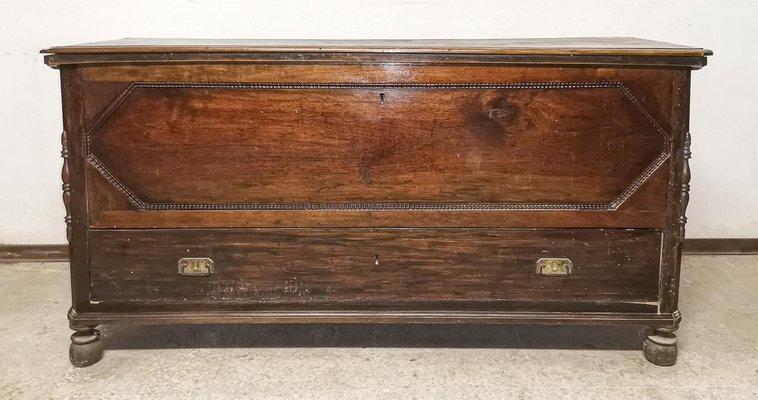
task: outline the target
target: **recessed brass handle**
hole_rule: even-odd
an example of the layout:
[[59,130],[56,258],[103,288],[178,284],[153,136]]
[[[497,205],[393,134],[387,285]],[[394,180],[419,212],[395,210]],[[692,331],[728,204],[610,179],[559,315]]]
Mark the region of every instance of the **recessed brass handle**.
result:
[[553,276],[564,276],[571,275],[573,271],[573,264],[571,260],[567,258],[540,258],[536,263],[536,273],[540,275]]
[[212,259],[208,258],[183,258],[178,261],[178,270],[179,274],[187,276],[210,276],[214,271],[214,264]]

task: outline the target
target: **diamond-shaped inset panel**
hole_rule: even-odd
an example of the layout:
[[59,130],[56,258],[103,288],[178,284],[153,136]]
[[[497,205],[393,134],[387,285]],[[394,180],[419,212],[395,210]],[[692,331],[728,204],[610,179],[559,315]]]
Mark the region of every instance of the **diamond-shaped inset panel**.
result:
[[614,82],[589,83],[469,84],[397,84],[389,85],[323,84],[232,84],[134,83],[120,96],[87,135],[89,161],[135,205],[145,209],[616,209],[666,160],[667,136],[621,83]]

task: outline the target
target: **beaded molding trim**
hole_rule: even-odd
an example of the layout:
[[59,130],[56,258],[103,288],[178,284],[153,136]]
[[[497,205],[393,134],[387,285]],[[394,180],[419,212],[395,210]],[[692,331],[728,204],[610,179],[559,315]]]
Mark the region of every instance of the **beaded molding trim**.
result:
[[[84,140],[84,153],[88,162],[138,209],[143,210],[331,210],[335,211],[352,210],[358,211],[413,210],[555,210],[616,210],[638,190],[669,157],[669,136],[622,83],[615,81],[601,82],[547,82],[525,83],[476,83],[454,84],[417,83],[258,83],[168,82],[131,82],[105,110],[85,133]],[[439,90],[447,89],[618,89],[646,118],[664,138],[664,149],[652,163],[615,199],[609,203],[519,203],[507,202],[485,203],[425,202],[355,202],[303,203],[180,203],[148,202],[144,201],[117,178],[91,151],[91,138],[137,88],[221,88],[254,89],[375,89],[395,88]]]

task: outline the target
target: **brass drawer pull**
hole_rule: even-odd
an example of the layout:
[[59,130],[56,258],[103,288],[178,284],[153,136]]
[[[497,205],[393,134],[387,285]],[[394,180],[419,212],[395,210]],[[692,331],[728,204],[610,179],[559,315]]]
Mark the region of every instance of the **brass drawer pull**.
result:
[[212,259],[208,258],[183,258],[178,261],[178,273],[187,276],[208,276],[214,273],[214,264]]
[[567,258],[540,258],[536,263],[536,273],[540,275],[553,276],[564,276],[571,275],[573,271],[573,264],[571,260]]

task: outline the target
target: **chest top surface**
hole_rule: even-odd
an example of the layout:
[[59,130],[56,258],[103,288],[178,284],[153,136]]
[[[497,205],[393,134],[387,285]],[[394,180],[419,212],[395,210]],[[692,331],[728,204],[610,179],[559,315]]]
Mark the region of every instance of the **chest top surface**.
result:
[[66,54],[181,52],[187,53],[250,52],[354,52],[377,53],[448,53],[471,54],[521,54],[630,55],[651,55],[702,56],[710,54],[708,50],[658,41],[627,37],[588,37],[584,38],[531,38],[509,39],[429,39],[407,40],[291,40],[269,39],[191,39],[163,38],[128,38],[66,46],[52,47],[42,51],[43,53]]
[[463,39],[383,40],[289,40],[267,39],[183,39],[161,38],[131,38],[54,47],[42,50],[47,55],[46,62],[53,67],[66,64],[199,61],[209,62],[218,61],[266,61],[309,62],[318,61],[341,62],[440,62],[448,63],[469,62],[527,63],[630,65],[651,65],[699,68],[705,65],[705,57],[712,54],[710,50],[644,39],[625,37],[589,37],[583,38]]

